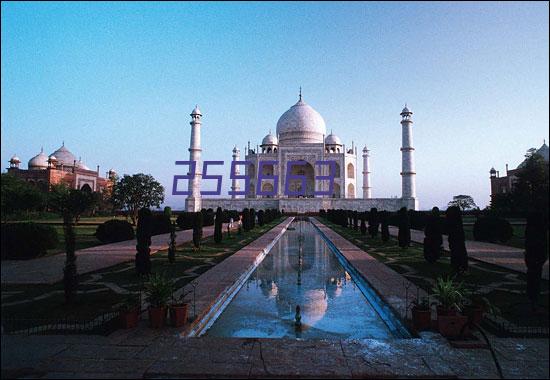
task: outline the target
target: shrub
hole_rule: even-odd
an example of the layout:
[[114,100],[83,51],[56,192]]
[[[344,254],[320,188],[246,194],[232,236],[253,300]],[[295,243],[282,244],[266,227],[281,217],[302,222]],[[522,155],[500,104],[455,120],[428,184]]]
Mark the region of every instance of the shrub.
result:
[[171,223],[170,230],[170,238],[168,250],[168,259],[170,263],[174,263],[175,262],[176,242],[176,225],[175,223]]
[[176,222],[178,226],[181,230],[189,230],[193,228],[194,213],[188,212],[183,212],[178,215]]
[[467,270],[468,266],[468,258],[465,243],[465,238],[462,221],[461,211],[458,206],[452,206],[447,209],[446,216],[449,248],[451,259],[451,266],[456,273],[461,273]]
[[163,214],[169,218],[171,218],[172,214],[172,210],[171,207],[167,206],[163,208]]
[[363,215],[361,218],[360,231],[363,236],[365,236],[367,233],[367,229],[365,221],[365,217]]
[[251,208],[250,211],[250,217],[249,221],[250,225],[250,229],[254,229],[255,227],[256,217],[256,213],[254,208]]
[[548,242],[547,238],[548,230],[548,224],[544,214],[540,212],[530,212],[527,216],[527,223],[525,233],[525,261],[527,268],[527,295],[531,303],[533,309],[536,309],[540,292],[540,283],[543,265],[548,260]]
[[137,242],[136,249],[137,250],[135,264],[138,275],[151,274],[150,248],[153,225],[153,218],[150,209],[146,208],[141,208],[138,213],[138,221],[136,233]]
[[443,241],[439,214],[439,210],[437,207],[433,207],[431,216],[427,220],[424,232],[425,232],[425,236],[424,240],[423,249],[425,260],[430,263],[434,263],[441,257],[443,249]]
[[368,231],[370,235],[372,238],[376,238],[378,232],[379,224],[379,218],[378,213],[376,208],[372,208],[369,214],[369,224]]
[[96,238],[103,243],[108,243],[117,242],[134,239],[135,235],[134,230],[131,224],[127,221],[112,219],[114,220],[109,220],[98,226],[95,233]]
[[381,241],[386,242],[390,240],[389,223],[388,225],[389,218],[389,214],[385,211],[384,211],[380,213],[381,229]]
[[168,233],[170,232],[171,224],[171,222],[170,217],[164,214],[154,214],[152,220],[153,225],[152,228],[152,235],[156,235]]
[[496,242],[496,241],[504,243],[511,239],[513,235],[513,229],[510,223],[505,219],[493,216],[488,216],[484,217],[477,217],[473,230],[474,239],[478,241],[485,241]]
[[222,231],[223,217],[222,210],[219,206],[216,211],[215,225],[214,232],[214,239],[216,243],[220,243],[222,240]]
[[399,217],[398,243],[401,248],[405,248],[409,247],[410,243],[410,230],[409,217],[406,207],[402,207],[398,213]]
[[28,259],[41,256],[45,254],[47,249],[51,249],[56,247],[58,243],[58,236],[56,230],[52,226],[28,222],[30,223],[14,223],[2,224],[1,229],[1,255],[2,259]]
[[264,224],[264,212],[263,210],[259,210],[257,214],[258,220],[258,224],[259,226],[263,226]]
[[203,212],[196,212],[195,215],[193,229],[193,233],[192,235],[194,247],[200,249],[201,242],[203,230],[202,231],[203,225]]

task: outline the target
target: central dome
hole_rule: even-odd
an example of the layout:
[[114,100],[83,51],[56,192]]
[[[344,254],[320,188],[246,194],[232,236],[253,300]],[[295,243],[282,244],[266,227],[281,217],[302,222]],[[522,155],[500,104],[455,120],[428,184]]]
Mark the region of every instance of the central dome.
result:
[[282,115],[277,123],[276,131],[279,136],[279,143],[289,143],[293,144],[300,143],[323,143],[323,136],[326,135],[326,127],[325,122],[321,115],[314,109],[304,102],[300,100]]

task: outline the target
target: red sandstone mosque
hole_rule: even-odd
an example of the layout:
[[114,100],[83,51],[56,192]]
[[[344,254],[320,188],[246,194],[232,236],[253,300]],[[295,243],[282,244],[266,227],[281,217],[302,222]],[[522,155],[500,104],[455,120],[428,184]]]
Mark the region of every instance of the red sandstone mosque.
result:
[[85,165],[80,158],[77,160],[75,156],[67,149],[63,143],[61,147],[48,156],[41,149],[40,153],[33,157],[28,162],[28,169],[20,169],[21,160],[15,155],[9,160],[8,174],[9,173],[23,179],[35,185],[43,191],[49,191],[52,185],[64,183],[73,188],[87,190],[97,192],[102,192],[106,189],[110,188],[112,181],[116,174],[113,169],[108,171],[105,178],[100,177],[99,164],[96,170],[92,170]]

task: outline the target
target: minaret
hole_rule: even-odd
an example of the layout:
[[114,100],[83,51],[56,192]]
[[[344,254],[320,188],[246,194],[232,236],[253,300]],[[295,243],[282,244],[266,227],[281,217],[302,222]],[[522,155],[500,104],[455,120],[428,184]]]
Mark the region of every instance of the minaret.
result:
[[200,189],[201,175],[200,171],[201,165],[200,159],[201,155],[201,150],[200,131],[202,115],[197,105],[190,115],[192,119],[190,123],[191,127],[191,136],[190,140],[189,157],[189,161],[195,161],[196,164],[195,169],[195,173],[189,173],[194,175],[189,181],[188,186],[188,191],[190,192],[185,201],[185,207],[188,212],[196,212],[201,210],[201,200]]
[[402,178],[402,198],[416,198],[416,192],[415,179],[416,171],[415,173],[414,152],[412,130],[412,126],[413,122],[411,118],[412,112],[405,106],[400,115],[402,116],[401,124],[402,126],[402,145],[401,149],[402,155],[402,170],[401,174]]
[[[240,157],[240,153],[239,149],[235,146],[232,152],[233,152],[232,157],[233,161],[238,161]],[[231,190],[234,192],[240,190],[239,184],[237,179],[233,177],[232,182]],[[240,174],[239,167],[237,164],[235,167],[235,175],[239,175]],[[236,200],[237,196],[237,195],[232,193],[231,198]]]
[[362,171],[363,177],[363,198],[366,199],[370,199],[371,197],[370,175],[369,166],[369,151],[366,146],[363,149],[363,173]]

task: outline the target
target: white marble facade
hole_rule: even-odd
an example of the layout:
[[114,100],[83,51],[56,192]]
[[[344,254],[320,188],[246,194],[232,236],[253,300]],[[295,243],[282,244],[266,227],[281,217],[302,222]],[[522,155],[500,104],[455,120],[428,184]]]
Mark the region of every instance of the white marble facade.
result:
[[[402,191],[402,198],[371,198],[372,183],[370,181],[369,152],[365,146],[363,150],[363,180],[357,181],[357,147],[352,143],[350,147],[346,147],[338,136],[332,133],[327,134],[325,122],[321,115],[303,100],[300,92],[299,100],[278,119],[275,135],[270,132],[263,139],[261,144],[252,149],[248,142],[243,159],[251,164],[239,168],[249,176],[248,182],[231,180],[231,190],[247,190],[247,195],[232,195],[227,198],[201,198],[197,190],[200,189],[200,164],[188,189],[194,193],[186,199],[186,210],[195,212],[201,208],[210,208],[241,209],[245,207],[252,207],[256,209],[275,208],[291,212],[315,212],[320,209],[343,208],[365,211],[373,207],[383,210],[396,210],[403,206],[416,209],[418,205],[416,197],[414,160],[412,142],[412,114],[406,106],[402,112]],[[200,116],[193,110],[192,133],[190,150],[190,160],[200,157]],[[329,175],[328,165],[316,165],[316,161],[334,161],[336,169],[332,193],[324,195],[314,194],[314,191],[328,192],[329,183],[314,177]],[[301,180],[293,179],[289,180],[288,189],[292,192],[303,192],[303,196],[288,194],[286,180],[290,161],[305,161],[304,165],[293,166],[291,173],[305,177],[305,189]],[[258,181],[260,166],[262,170],[262,176],[277,176],[276,183],[274,179],[263,179]],[[235,147],[231,159],[239,161],[240,151]],[[267,161],[275,161],[276,163],[260,164]],[[357,184],[362,182],[362,189],[358,189]],[[272,194],[260,194],[261,190]]]

